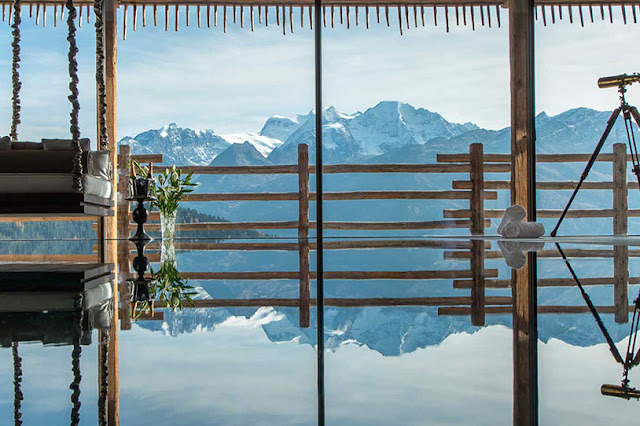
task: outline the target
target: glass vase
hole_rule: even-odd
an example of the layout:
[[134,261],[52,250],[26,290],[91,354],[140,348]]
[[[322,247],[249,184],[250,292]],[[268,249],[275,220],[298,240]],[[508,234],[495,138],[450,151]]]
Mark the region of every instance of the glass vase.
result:
[[175,247],[174,243],[176,224],[176,220],[177,212],[173,212],[169,214],[161,213],[162,248],[161,257],[161,262],[168,261],[175,264]]

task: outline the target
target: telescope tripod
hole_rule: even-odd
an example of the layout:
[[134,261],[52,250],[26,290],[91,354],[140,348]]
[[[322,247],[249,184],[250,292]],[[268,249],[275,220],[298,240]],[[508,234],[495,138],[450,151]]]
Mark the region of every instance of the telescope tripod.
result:
[[613,128],[618,117],[622,113],[624,121],[629,149],[633,165],[632,170],[635,175],[640,188],[640,157],[638,150],[632,125],[634,121],[640,128],[640,114],[635,106],[629,105],[625,100],[626,87],[622,83],[618,88],[620,104],[612,113],[608,121],[605,129],[581,176],[579,181],[561,215],[550,236],[555,237],[560,226],[565,217],[582,185],[586,179],[611,131]]

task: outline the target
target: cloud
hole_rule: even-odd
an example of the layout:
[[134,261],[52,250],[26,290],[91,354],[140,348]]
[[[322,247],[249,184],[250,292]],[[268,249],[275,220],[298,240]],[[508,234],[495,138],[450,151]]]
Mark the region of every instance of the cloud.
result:
[[[221,133],[257,131],[271,114],[288,115],[307,112],[314,107],[314,85],[313,34],[306,24],[304,29],[299,28],[299,11],[295,8],[296,33],[283,36],[279,27],[271,26],[257,26],[254,33],[229,24],[229,33],[223,35],[220,21],[218,28],[183,28],[177,33],[164,30],[160,12],[160,27],[148,27],[129,32],[126,41],[118,40],[118,137],[130,135],[171,122],[194,128],[212,128]],[[324,103],[347,112],[365,109],[382,100],[399,100],[442,113],[447,119],[460,122],[472,121],[486,128],[501,128],[509,125],[509,55],[506,11],[502,11],[502,28],[486,28],[478,24],[475,32],[468,26],[455,26],[451,11],[451,33],[445,33],[441,10],[438,27],[433,27],[432,12],[428,9],[426,19],[427,27],[405,30],[401,38],[393,12],[391,26],[374,24],[366,31],[362,12],[359,27],[326,29],[323,38]],[[627,42],[640,36],[640,26],[624,25],[618,15],[615,24],[586,22],[586,28],[569,24],[566,16],[561,23],[544,27],[539,20],[536,25],[536,108],[554,114],[573,107],[586,106],[604,110],[612,109],[616,103],[615,92],[596,89],[595,80],[600,76],[635,71],[633,59],[638,53],[634,44]],[[23,118],[21,137],[31,139],[68,134],[68,113],[65,27],[61,26],[42,29],[26,18],[23,27]],[[84,25],[79,32],[81,84],[81,127],[84,133],[95,139],[94,39],[92,26]],[[0,43],[8,48],[0,58],[0,66],[6,70],[0,86],[6,100],[0,107],[0,116],[8,132],[10,117],[10,35],[8,31],[0,34]],[[640,89],[632,88],[629,101],[640,101]]]

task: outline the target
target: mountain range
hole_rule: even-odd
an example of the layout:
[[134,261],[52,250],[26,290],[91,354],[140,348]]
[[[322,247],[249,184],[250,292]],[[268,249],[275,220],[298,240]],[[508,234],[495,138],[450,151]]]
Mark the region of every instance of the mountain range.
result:
[[[452,123],[437,113],[403,103],[384,101],[363,112],[344,113],[331,106],[322,111],[324,159],[328,163],[434,163],[438,153],[466,153],[470,143],[483,143],[485,152],[508,153],[510,149],[510,129],[484,129],[473,123]],[[133,153],[162,153],[166,164],[220,165],[244,165],[296,164],[299,143],[308,143],[313,160],[315,137],[315,116],[314,111],[289,117],[275,116],[268,118],[260,131],[227,135],[181,128],[174,124],[125,138],[120,142],[131,145]],[[449,334],[475,331],[466,318],[439,318],[434,308],[389,308],[345,309],[331,308],[326,311],[327,347],[333,349],[352,343],[365,345],[387,356],[398,355],[441,342]],[[273,342],[296,341],[302,344],[315,344],[315,331],[298,328],[297,310],[282,308],[189,310],[178,313],[166,313],[165,324],[141,322],[143,327],[176,335],[204,328],[211,330],[232,316],[243,316],[256,321]],[[542,112],[536,118],[537,147],[539,153],[592,153],[605,126],[610,113],[577,107],[552,117]],[[381,200],[326,202],[325,220],[442,220],[442,208],[469,208],[466,201]],[[451,181],[466,176],[448,174],[364,175],[325,175],[325,188],[329,191],[388,189],[412,190],[451,189]],[[444,267],[441,252],[373,250],[327,252],[328,268],[365,269],[375,264],[398,270],[413,270],[418,264]],[[241,271],[261,269],[295,270],[298,258],[268,252],[244,253],[232,257],[221,253],[219,260],[210,253],[186,252],[178,259],[181,269],[201,271],[206,264],[214,271]],[[328,297],[380,297],[441,296],[457,294],[450,286],[425,286],[423,282],[409,281],[390,287],[388,282],[371,282],[362,287],[346,281],[332,283]],[[286,202],[257,202],[191,203],[190,207],[233,220],[296,220],[297,206]],[[297,179],[293,176],[223,176],[201,175],[199,192],[297,192]],[[589,315],[545,315],[540,318],[540,338],[544,341],[554,337],[581,346],[603,342],[597,327]],[[203,294],[226,298],[295,297],[298,286],[295,282],[264,282],[260,284],[234,281],[211,283],[192,283],[203,287]],[[538,180],[578,180],[584,163],[539,164]],[[579,293],[572,288],[541,290],[539,297],[542,304],[582,304]],[[585,191],[576,198],[575,208],[600,208],[611,205],[611,194],[607,191]],[[568,196],[567,191],[541,191],[538,200],[540,208],[556,208],[563,206]],[[624,125],[619,120],[603,152],[610,152],[612,144],[626,141]],[[595,219],[588,223],[590,233],[610,233],[610,220]],[[611,164],[597,163],[590,178],[600,180],[610,179]],[[608,316],[605,320],[616,342],[624,337],[628,325],[618,326]],[[602,262],[589,262],[580,275],[585,277],[602,275]],[[584,233],[585,222],[570,219],[563,227],[566,233]],[[609,304],[610,288],[589,290],[597,303]],[[541,272],[553,277],[566,275],[562,265],[547,263]],[[509,204],[509,197],[502,191],[497,201],[487,201],[486,208],[501,208]],[[490,324],[511,325],[509,316],[490,316]],[[509,271],[502,265],[500,276],[507,276]]]
[[[472,123],[455,123],[448,121],[438,113],[399,102],[384,101],[363,112],[344,113],[331,106],[323,110],[323,144],[326,163],[355,162],[422,162],[435,160],[436,153],[465,152],[470,143],[483,143],[486,152],[508,152],[510,144],[510,129],[493,130],[483,129]],[[133,153],[163,153],[167,164],[190,165],[247,165],[295,163],[297,144],[308,143],[313,155],[315,140],[315,112],[289,117],[271,116],[259,132],[218,134],[211,130],[195,130],[179,127],[174,123],[130,137],[123,138],[119,143],[131,145]],[[610,113],[586,108],[575,108],[554,116],[541,113],[536,117],[537,144],[539,152],[550,153],[573,152],[592,152],[605,126]],[[615,126],[610,141],[625,142],[625,131],[621,119]]]

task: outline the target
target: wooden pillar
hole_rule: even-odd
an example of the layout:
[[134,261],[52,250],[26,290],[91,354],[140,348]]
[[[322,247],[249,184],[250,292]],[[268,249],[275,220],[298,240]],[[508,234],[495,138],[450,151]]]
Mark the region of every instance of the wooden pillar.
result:
[[[512,166],[511,189],[511,203],[523,206],[526,210],[529,221],[536,221],[535,188],[535,137],[534,78],[534,9],[533,0],[509,0],[510,91],[511,95],[511,162]],[[538,424],[537,349],[536,267],[536,253],[528,253],[527,263],[522,269],[512,271],[513,313],[513,361],[514,365],[513,398],[513,424],[522,425],[534,425]]]
[[[614,184],[613,197],[613,208],[614,212],[613,223],[613,231],[614,235],[626,235],[628,230],[628,218],[627,162],[626,145],[620,143],[613,146],[614,159],[613,162],[613,180]],[[614,270],[614,293],[615,321],[618,323],[624,323],[628,322],[628,293],[629,267],[628,248],[625,246],[614,246],[613,250]]]
[[309,148],[307,144],[298,144],[298,165],[299,187],[299,208],[298,231],[299,262],[300,280],[299,297],[300,295],[299,316],[300,316],[299,323],[300,327],[310,327],[310,288],[309,284],[310,280],[309,267],[309,240],[308,242],[309,229]]
[[[470,206],[471,216],[471,233],[474,235],[480,235],[484,234],[484,172],[483,145],[478,143],[470,144],[470,170],[471,192]],[[484,267],[484,241],[473,240],[471,243],[471,256],[470,265],[472,274],[471,303],[471,321],[473,325],[482,326],[485,324],[485,290]]]
[[[128,181],[131,158],[130,151],[130,146],[126,145],[119,146],[118,163],[118,195],[117,214],[120,219],[117,224],[118,232],[118,237],[123,240],[127,239],[130,235],[129,223],[130,211],[129,204],[125,199],[128,192]],[[121,306],[120,311],[120,330],[131,330],[131,306],[129,302],[131,299],[131,289],[130,285],[127,281],[130,275],[130,245],[122,243],[118,245],[118,266],[119,290]]]
[[[105,42],[105,76],[107,107],[107,112],[106,116],[110,155],[114,171],[113,188],[117,188],[117,172],[118,168],[117,157],[117,12],[118,4],[117,0],[105,0],[104,8]],[[119,298],[118,285],[114,284],[114,312],[110,329],[110,343],[108,357],[108,390],[107,403],[108,425],[113,426],[119,425],[119,379],[118,360],[119,344],[118,340],[119,308]],[[107,220],[106,234],[109,241],[107,245],[107,261],[117,264],[117,233],[118,213],[116,208],[115,215]],[[119,283],[117,267],[114,283]],[[113,197],[117,197],[116,190]]]

